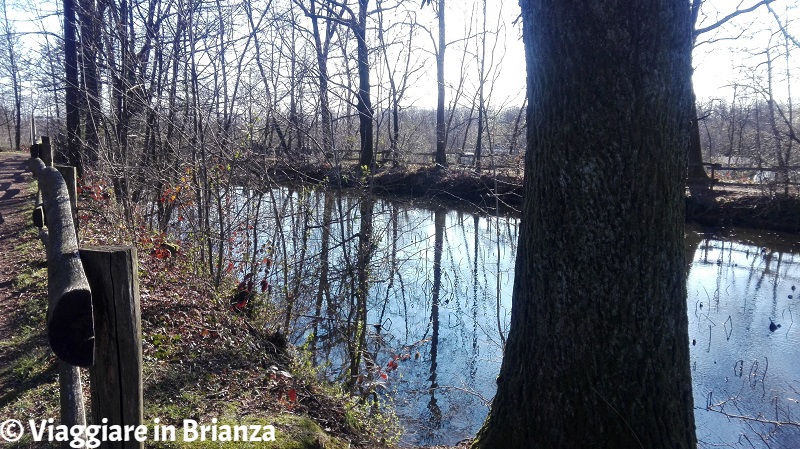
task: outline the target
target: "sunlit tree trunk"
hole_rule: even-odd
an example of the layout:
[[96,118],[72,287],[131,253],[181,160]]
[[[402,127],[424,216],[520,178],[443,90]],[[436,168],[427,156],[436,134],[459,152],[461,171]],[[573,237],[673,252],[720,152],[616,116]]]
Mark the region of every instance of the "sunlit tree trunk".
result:
[[684,186],[691,100],[691,44],[689,11],[684,2],[598,0],[589,4],[556,0],[526,0],[521,2],[528,81],[528,140],[521,226],[512,299],[511,325],[491,412],[472,447],[484,449],[591,448],[696,448],[690,371],[684,264]]

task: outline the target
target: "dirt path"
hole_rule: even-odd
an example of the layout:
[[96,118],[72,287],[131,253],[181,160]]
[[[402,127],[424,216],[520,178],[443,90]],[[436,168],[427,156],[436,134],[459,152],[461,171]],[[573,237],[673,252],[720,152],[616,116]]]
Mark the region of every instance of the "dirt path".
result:
[[33,201],[30,186],[32,175],[27,171],[27,163],[29,156],[23,153],[17,153],[1,152],[0,157],[0,341],[9,338],[9,320],[14,314],[10,313],[10,309],[13,305],[12,298],[18,294],[13,287],[13,281],[21,270],[21,260],[15,250],[21,239],[21,235],[28,217],[24,216],[25,207]]

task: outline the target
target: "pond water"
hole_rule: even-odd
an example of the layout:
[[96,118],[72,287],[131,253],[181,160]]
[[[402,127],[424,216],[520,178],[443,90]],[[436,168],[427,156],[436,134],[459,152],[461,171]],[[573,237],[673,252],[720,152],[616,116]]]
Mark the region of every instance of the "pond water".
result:
[[800,448],[800,387],[800,246],[789,237],[733,229],[721,235],[706,233],[690,228],[687,233],[687,251],[693,255],[687,281],[691,359],[698,439],[702,447]]
[[[255,226],[239,234],[242,263],[266,255],[272,267],[265,271],[272,287],[271,299],[296,331],[295,342],[314,350],[314,359],[326,377],[346,382],[350,380],[367,395],[372,393],[392,404],[406,431],[402,442],[409,445],[453,444],[476,433],[487,414],[501,360],[503,340],[508,331],[514,263],[519,225],[519,218],[458,211],[434,206],[276,189],[251,202],[239,201],[244,216],[259,214]],[[686,237],[689,332],[697,430],[700,447],[763,448],[800,448],[800,417],[800,247],[789,237],[733,230],[712,234],[689,226]],[[357,363],[359,375],[357,380],[346,375],[361,333],[365,355]]]

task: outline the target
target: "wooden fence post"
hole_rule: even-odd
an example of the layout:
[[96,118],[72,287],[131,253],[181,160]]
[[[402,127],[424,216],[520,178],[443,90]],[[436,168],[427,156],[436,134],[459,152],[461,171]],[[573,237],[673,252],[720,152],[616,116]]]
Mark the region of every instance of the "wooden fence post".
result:
[[[44,163],[45,168],[53,165],[53,149],[50,144],[50,139],[47,135],[41,137],[42,142],[39,144],[33,143],[30,148],[31,162],[31,171],[35,173],[36,167],[33,166],[33,161],[40,158]],[[41,228],[46,225],[46,218],[42,206],[42,200],[41,187],[40,185],[37,191],[35,207],[32,216],[33,222],[37,227]],[[77,211],[73,208],[73,212]]]
[[50,142],[50,137],[46,136],[41,136],[41,142],[39,145],[39,158],[44,162],[46,167],[50,167],[53,166],[54,157],[53,156],[53,149]]
[[[90,372],[93,424],[101,424],[104,417],[109,425],[141,425],[143,420],[142,359],[140,306],[138,275],[138,262],[136,249],[131,247],[87,247],[79,250],[92,293],[95,322],[95,363]],[[127,442],[111,442],[104,444],[104,448],[143,449],[143,443],[131,441]]]
[[[85,406],[82,388],[80,368],[59,360],[58,364],[59,372],[59,384],[61,423],[70,427],[78,425],[86,425],[85,410]],[[68,442],[61,445],[66,448],[70,447]]]
[[[58,171],[47,166],[52,163],[52,149],[47,138],[43,138],[44,145],[31,145],[31,168],[38,181],[37,208],[33,215],[34,223],[41,228],[47,222],[49,227],[47,232],[40,232],[46,247],[48,272],[48,306],[47,327],[48,339],[53,350],[61,359],[58,364],[61,424],[71,427],[86,425],[84,400],[79,367],[72,364],[87,366],[91,364],[94,356],[91,293],[78,256],[77,232],[73,230],[76,199],[76,189],[65,185],[63,177]],[[71,447],[69,441],[62,444],[65,449]],[[72,207],[64,207],[67,200]]]
[[[76,366],[71,365],[59,360],[59,384],[61,419],[63,424],[68,426],[85,425],[86,421],[85,403],[83,394],[80,369]],[[64,179],[67,187],[75,230],[77,239],[77,196],[75,175],[76,169],[73,167],[59,166],[56,167]],[[41,138],[47,141],[47,145],[42,149],[52,163],[52,149],[49,144],[49,137]],[[66,448],[71,447],[68,443],[63,443],[62,447]],[[41,205],[37,209],[41,210]],[[42,219],[44,223],[44,213]]]

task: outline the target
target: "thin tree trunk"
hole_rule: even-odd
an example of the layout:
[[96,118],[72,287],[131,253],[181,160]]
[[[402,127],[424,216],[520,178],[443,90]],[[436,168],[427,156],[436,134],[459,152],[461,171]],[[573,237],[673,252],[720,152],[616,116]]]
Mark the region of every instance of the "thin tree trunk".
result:
[[11,24],[8,17],[6,0],[3,0],[4,28],[4,33],[6,38],[7,50],[7,56],[9,60],[9,72],[11,78],[14,107],[14,134],[13,147],[15,151],[21,151],[21,128],[22,124],[21,117],[21,99],[20,74],[17,57],[17,49]]
[[702,149],[701,145],[699,123],[697,108],[694,96],[692,92],[693,103],[691,107],[692,115],[690,119],[690,136],[688,148],[688,183],[692,186],[698,185],[707,186],[709,178],[703,165]]
[[369,53],[366,40],[366,19],[369,0],[359,0],[358,17],[353,27],[357,42],[357,50],[359,82],[357,100],[357,109],[359,116],[360,154],[359,163],[361,167],[366,167],[372,174],[375,160],[374,153],[373,119],[374,115],[370,95],[370,76]]
[[485,75],[486,40],[486,0],[483,0],[482,4],[483,8],[482,13],[483,13],[482,32],[479,67],[479,81],[478,124],[475,157],[475,169],[481,171],[481,161],[483,145],[485,106],[484,87],[486,82]]
[[311,342],[312,362],[316,367],[317,359],[317,344],[319,336],[320,325],[324,301],[328,300],[328,307],[330,307],[330,287],[329,280],[331,228],[332,224],[332,214],[334,202],[333,194],[329,193],[325,193],[322,227],[320,258],[319,287],[317,293],[315,307],[315,318],[313,326],[314,337]]
[[334,165],[338,165],[338,159],[334,154],[332,119],[329,102],[328,93],[328,82],[329,78],[327,66],[329,49],[330,43],[336,26],[336,22],[328,21],[326,26],[324,40],[323,40],[319,22],[316,10],[316,0],[311,0],[310,12],[312,24],[312,30],[315,46],[318,70],[318,78],[320,102],[320,125],[322,129],[322,149],[325,160],[334,161]]
[[446,45],[445,34],[445,0],[438,0],[438,24],[439,28],[438,45],[436,57],[437,73],[437,99],[436,122],[436,150],[435,163],[440,166],[447,166],[446,151],[447,140],[446,136],[445,113],[445,95],[444,72],[444,66]]

